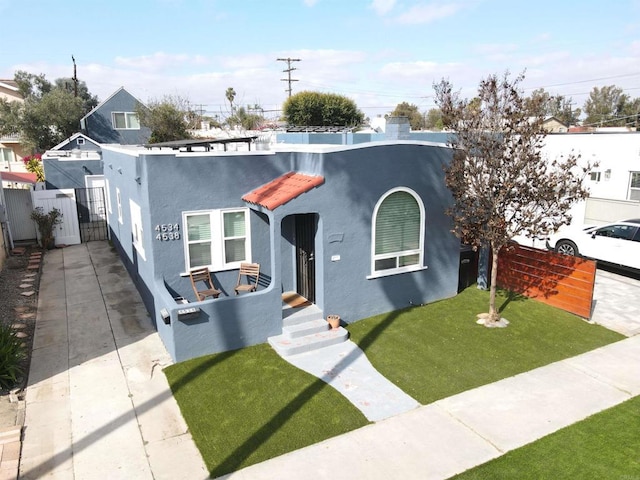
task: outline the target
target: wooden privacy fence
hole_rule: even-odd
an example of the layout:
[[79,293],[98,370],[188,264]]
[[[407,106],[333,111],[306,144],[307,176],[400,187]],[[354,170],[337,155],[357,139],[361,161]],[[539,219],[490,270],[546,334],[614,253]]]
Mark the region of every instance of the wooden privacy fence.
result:
[[499,256],[497,286],[512,291],[575,314],[584,318],[590,319],[596,270],[596,262],[582,258],[569,256],[514,244],[502,249]]

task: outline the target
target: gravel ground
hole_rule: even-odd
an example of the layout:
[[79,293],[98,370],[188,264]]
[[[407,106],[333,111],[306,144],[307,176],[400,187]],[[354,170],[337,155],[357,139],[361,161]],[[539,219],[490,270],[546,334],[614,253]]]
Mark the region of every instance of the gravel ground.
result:
[[[0,274],[0,323],[12,326],[24,340],[25,349],[27,354],[23,362],[24,374],[12,391],[0,391],[0,427],[12,426],[20,423],[20,409],[24,408],[24,388],[26,387],[36,321],[37,301],[41,268],[36,270],[27,270],[31,253],[42,252],[35,245],[24,246],[25,252],[20,255],[12,255],[6,259]],[[36,292],[29,296],[22,295],[24,292]]]

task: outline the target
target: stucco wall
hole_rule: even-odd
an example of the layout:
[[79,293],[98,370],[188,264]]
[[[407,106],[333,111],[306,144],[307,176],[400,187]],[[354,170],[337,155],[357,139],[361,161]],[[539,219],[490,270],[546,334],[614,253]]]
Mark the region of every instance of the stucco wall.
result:
[[[413,142],[371,144],[355,147],[335,147],[322,152],[274,152],[266,151],[222,154],[155,152],[140,149],[136,155],[114,147],[104,147],[103,156],[112,209],[108,220],[133,275],[142,285],[159,332],[174,359],[179,360],[264,342],[270,336],[280,333],[282,326],[281,293],[295,288],[295,273],[292,237],[292,214],[316,213],[319,219],[316,240],[316,303],[327,313],[338,313],[346,322],[456,295],[458,279],[459,242],[451,233],[451,222],[444,212],[452,200],[444,185],[443,165],[449,161],[450,151],[445,147]],[[260,263],[263,280],[257,293],[233,296],[238,270],[212,272],[216,285],[224,291],[220,298],[196,303],[187,275],[183,240],[155,240],[155,226],[177,223],[182,229],[182,212],[247,206],[241,199],[243,195],[291,170],[325,176],[324,184],[271,211],[256,207],[251,210],[251,243],[252,261]],[[414,272],[371,279],[372,212],[381,196],[396,187],[410,188],[420,196],[425,206],[426,225],[424,254],[426,269]],[[143,217],[143,256],[132,245],[129,198],[140,205]],[[192,320],[179,320],[177,311],[183,307],[172,301],[175,294],[190,299],[202,312]],[[117,220],[116,187],[120,190],[123,221]],[[171,316],[169,325],[158,319],[163,308]]]
[[46,189],[85,188],[85,175],[103,175],[103,162],[99,159],[71,159],[68,157],[61,158],[43,158],[43,165],[45,173],[46,185]]

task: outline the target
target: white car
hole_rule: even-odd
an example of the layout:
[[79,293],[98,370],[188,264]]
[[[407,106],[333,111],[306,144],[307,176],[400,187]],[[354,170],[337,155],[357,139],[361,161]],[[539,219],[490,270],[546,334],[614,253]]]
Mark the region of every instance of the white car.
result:
[[568,228],[560,231],[549,238],[547,242],[547,248],[563,254],[587,257],[607,263],[640,270],[640,219],[631,219],[600,226],[593,226],[581,229],[574,229]]

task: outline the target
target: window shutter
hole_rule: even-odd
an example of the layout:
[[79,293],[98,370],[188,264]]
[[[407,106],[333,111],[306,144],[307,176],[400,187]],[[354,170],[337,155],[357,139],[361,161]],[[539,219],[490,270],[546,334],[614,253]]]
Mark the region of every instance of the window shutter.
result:
[[378,210],[376,220],[375,243],[375,254],[380,255],[417,249],[420,245],[420,207],[412,195],[406,192],[399,191],[391,194],[383,201]]

